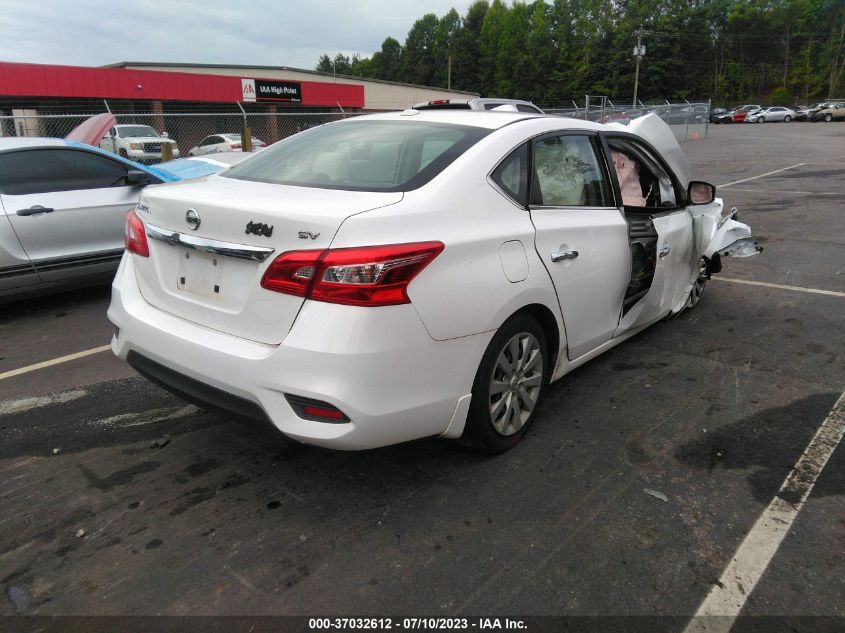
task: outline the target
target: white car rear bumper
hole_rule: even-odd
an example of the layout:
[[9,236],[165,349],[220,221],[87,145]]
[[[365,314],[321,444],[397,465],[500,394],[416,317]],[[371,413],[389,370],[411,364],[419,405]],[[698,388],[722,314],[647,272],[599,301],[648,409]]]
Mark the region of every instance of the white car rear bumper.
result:
[[[139,291],[130,255],[124,255],[113,285],[108,317],[119,330],[111,342],[114,353],[125,360],[130,350],[191,379],[260,405],[271,422],[284,434],[299,441],[339,449],[366,449],[444,433],[448,426],[450,437],[459,434],[465,420],[452,420],[457,409],[465,416],[466,406],[457,407],[460,398],[469,394],[480,359],[493,332],[444,341],[432,340],[411,304],[370,309],[306,301],[290,332],[279,346],[262,344],[209,329],[163,311],[147,303]],[[285,398],[285,394],[321,400],[339,408],[351,421],[343,423],[315,422],[299,418]]]

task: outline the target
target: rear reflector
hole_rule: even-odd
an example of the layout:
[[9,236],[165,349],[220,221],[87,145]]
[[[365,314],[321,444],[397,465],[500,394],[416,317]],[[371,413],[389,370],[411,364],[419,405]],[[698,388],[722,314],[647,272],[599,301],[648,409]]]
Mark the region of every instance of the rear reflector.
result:
[[321,401],[290,394],[285,394],[286,399],[296,414],[301,418],[312,421],[335,423],[344,423],[349,422],[349,418],[339,409],[328,403]]
[[125,247],[128,252],[135,253],[143,257],[149,257],[149,248],[144,225],[133,209],[126,214],[125,229]]
[[414,277],[445,248],[441,242],[414,243],[337,249],[293,251],[281,254],[267,269],[260,284],[265,289],[325,302],[361,306],[384,306],[410,303],[406,289]]

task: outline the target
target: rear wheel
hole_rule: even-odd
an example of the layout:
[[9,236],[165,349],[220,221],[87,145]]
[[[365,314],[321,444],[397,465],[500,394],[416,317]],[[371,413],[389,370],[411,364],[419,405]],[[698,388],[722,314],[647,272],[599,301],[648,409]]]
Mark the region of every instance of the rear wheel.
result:
[[765,122],[765,118],[761,116],[757,119],[757,123],[763,123]]
[[549,352],[545,335],[541,326],[535,319],[527,315],[517,315],[506,322],[494,336],[481,361],[473,386],[471,403],[461,443],[477,451],[492,454],[503,452],[519,442],[527,432],[537,413],[547,382]]
[[792,119],[793,118],[789,115],[786,115],[783,120],[786,123],[790,122]]
[[832,114],[828,113],[829,114],[826,114],[824,118],[825,122],[831,122],[833,119]]
[[119,155],[124,158],[128,158],[128,155],[126,150],[122,148],[120,148],[119,151]]

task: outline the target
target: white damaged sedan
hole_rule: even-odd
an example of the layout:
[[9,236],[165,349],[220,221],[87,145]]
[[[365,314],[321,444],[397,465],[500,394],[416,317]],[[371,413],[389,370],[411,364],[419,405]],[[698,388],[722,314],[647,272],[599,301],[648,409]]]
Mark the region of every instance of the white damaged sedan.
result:
[[521,440],[535,417],[548,384],[657,321],[696,305],[709,275],[720,270],[722,257],[754,255],[760,250],[747,227],[724,210],[712,184],[690,181],[689,167],[668,126],[651,114],[623,127],[527,113],[409,110],[344,120],[297,134],[212,177],[149,189],[126,221],[126,251],[114,282],[109,318],[116,328],[111,348],[143,375],[199,406],[270,423],[297,441],[341,449],[365,449],[431,436],[456,438],[481,451],[501,452]]

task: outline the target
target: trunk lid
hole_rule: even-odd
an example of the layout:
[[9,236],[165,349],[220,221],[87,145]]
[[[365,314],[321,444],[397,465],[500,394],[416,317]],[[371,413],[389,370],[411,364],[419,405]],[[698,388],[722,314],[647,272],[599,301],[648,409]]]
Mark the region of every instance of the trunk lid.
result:
[[[136,213],[147,227],[150,257],[133,257],[139,288],[146,301],[162,310],[209,328],[266,344],[279,344],[290,329],[304,300],[299,297],[266,290],[259,285],[264,271],[277,256],[286,251],[328,248],[337,230],[345,219],[352,215],[399,202],[403,193],[361,192],[277,185],[212,176],[206,179],[147,188]],[[263,261],[230,256],[236,250],[246,251],[256,248],[265,250]],[[191,228],[185,219],[189,208],[200,218],[199,227]]]

